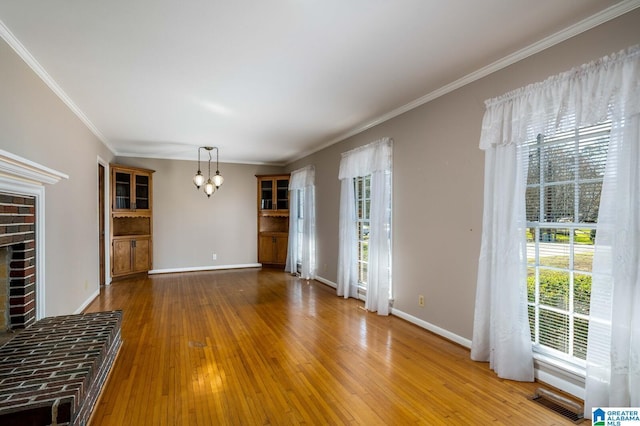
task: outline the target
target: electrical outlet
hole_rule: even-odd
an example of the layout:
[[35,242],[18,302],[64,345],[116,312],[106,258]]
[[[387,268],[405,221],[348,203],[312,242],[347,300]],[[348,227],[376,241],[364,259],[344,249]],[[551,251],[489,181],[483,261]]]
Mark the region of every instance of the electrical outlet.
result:
[[212,255],[212,260],[217,260],[217,255],[218,254],[214,253]]
[[424,301],[424,297],[423,295],[419,295],[418,300],[418,302],[419,306],[424,307],[425,303]]

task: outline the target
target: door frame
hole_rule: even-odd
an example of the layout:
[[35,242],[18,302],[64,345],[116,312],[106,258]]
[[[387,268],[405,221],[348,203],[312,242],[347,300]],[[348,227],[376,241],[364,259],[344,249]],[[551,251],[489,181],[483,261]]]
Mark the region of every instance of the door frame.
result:
[[[109,162],[106,161],[99,156],[97,158],[97,171],[101,165],[104,169],[104,179],[103,192],[102,196],[104,205],[104,215],[103,219],[104,223],[104,277],[100,277],[100,268],[98,264],[97,276],[99,284],[104,279],[105,285],[111,285],[111,271],[110,248],[111,243],[110,232],[110,171]],[[98,180],[96,192],[100,197],[100,185]],[[98,198],[96,198],[96,208],[99,214]],[[100,229],[98,229],[98,242],[100,238]]]

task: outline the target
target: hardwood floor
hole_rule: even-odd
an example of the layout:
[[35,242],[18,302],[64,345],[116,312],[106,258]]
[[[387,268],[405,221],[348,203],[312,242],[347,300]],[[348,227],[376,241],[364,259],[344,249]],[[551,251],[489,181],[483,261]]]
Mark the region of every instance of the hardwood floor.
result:
[[396,317],[381,317],[363,310],[361,302],[336,297],[335,290],[320,283],[301,280],[279,271],[251,269],[162,275],[120,281],[108,286],[85,312],[123,309],[123,346],[91,419],[91,425],[257,425],[261,424],[458,425],[569,425],[573,423],[527,399],[539,384],[510,382],[498,379],[486,364],[470,361],[468,350]]

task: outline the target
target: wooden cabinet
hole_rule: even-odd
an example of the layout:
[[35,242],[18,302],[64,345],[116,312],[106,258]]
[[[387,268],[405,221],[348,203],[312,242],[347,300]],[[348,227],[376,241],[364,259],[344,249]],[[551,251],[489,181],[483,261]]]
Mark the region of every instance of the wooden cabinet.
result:
[[288,243],[289,213],[289,175],[258,175],[257,179],[258,183],[258,203],[257,207],[258,225],[258,262],[266,266],[277,267],[284,267],[286,262]]
[[151,241],[150,237],[115,237],[112,242],[113,250],[113,264],[112,275],[119,276],[146,272],[151,269]]
[[152,178],[153,170],[130,167],[116,164],[111,164],[111,260],[111,276],[115,279],[135,274],[148,272],[152,267]]
[[259,236],[259,262],[268,265],[283,265],[286,263],[288,244],[288,235],[267,235],[263,234]]

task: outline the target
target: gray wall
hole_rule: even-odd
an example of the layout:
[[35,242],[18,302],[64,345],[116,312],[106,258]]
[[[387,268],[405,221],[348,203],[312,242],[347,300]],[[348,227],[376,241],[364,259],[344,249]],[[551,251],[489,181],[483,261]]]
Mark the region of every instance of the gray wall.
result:
[[73,313],[95,294],[99,288],[97,181],[98,156],[108,162],[114,157],[111,153],[21,59],[4,41],[0,39],[0,148],[14,154],[67,174],[69,178],[51,186],[47,185],[45,190],[46,256],[45,270],[46,288],[46,316]]
[[[640,11],[635,11],[583,34],[290,165],[286,169],[293,170],[308,164],[316,165],[319,276],[331,281],[336,281],[339,195],[338,168],[341,152],[386,136],[394,138],[394,224],[393,233],[395,310],[469,339],[472,333],[476,275],[481,233],[484,155],[477,147],[485,100],[640,42]],[[68,174],[70,179],[47,188],[46,200],[47,246],[46,270],[47,288],[47,315],[72,313],[84,304],[98,289],[97,200],[97,156],[113,162],[113,155],[46,86],[4,42],[0,42],[0,148]],[[220,191],[209,200],[190,183],[197,162],[120,158],[119,163],[154,169],[154,268],[158,270],[254,263],[256,259],[256,174],[278,172],[279,168],[222,163],[220,169],[226,180]],[[417,302],[419,293],[425,295],[426,305],[422,309]],[[213,251],[219,256],[217,261],[210,260]]]
[[[282,168],[256,165],[220,163],[220,172],[225,180],[222,186],[208,199],[202,189],[197,191],[191,180],[197,169],[197,161],[158,160],[139,158],[118,158],[118,163],[155,170],[153,181],[153,232],[154,270],[164,271],[176,269],[255,264],[257,260],[257,182],[255,174],[282,173]],[[212,260],[212,253],[217,254],[217,261]],[[198,152],[194,150],[194,160]],[[224,159],[224,151],[219,154]]]
[[[339,143],[289,165],[288,170],[294,170],[308,164],[314,164],[316,169],[318,256],[319,276],[335,283],[337,271],[339,195],[338,169],[341,153],[386,136],[394,138],[393,211],[393,265],[394,311],[406,314],[419,322],[434,325],[465,339],[472,337],[476,281],[482,223],[484,155],[478,147],[485,100],[556,74],[640,42],[640,11],[636,10],[513,65]],[[425,295],[425,307],[418,307],[418,295]]]

